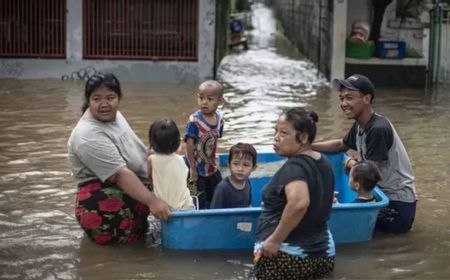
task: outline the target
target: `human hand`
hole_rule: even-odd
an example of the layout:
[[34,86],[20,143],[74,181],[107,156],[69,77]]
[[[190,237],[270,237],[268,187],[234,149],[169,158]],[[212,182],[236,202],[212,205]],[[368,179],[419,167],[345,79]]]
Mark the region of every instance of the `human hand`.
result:
[[273,239],[272,236],[269,236],[263,243],[262,245],[261,252],[263,256],[267,257],[271,257],[275,256],[278,252],[281,245],[281,242],[278,242]]
[[357,161],[354,157],[350,156],[352,157],[349,157],[345,160],[343,166],[344,164],[344,169],[347,173],[350,172],[350,171],[352,167]]
[[165,202],[159,199],[155,199],[149,206],[150,212],[157,218],[163,220],[167,220],[170,218],[171,214],[171,209],[169,205]]

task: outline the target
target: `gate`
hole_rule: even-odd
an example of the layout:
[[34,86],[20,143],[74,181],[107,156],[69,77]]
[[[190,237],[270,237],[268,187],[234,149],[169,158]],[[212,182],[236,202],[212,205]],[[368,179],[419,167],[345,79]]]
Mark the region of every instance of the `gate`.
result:
[[429,58],[429,63],[428,67],[429,71],[429,84],[450,84],[450,6],[439,3],[434,5],[432,10],[430,12],[430,25]]
[[66,54],[66,0],[2,0],[0,3],[0,57],[18,57],[41,58],[65,58]]
[[113,1],[95,0],[83,0],[84,59],[99,59],[182,60],[196,61],[198,52],[198,0],[117,0]]

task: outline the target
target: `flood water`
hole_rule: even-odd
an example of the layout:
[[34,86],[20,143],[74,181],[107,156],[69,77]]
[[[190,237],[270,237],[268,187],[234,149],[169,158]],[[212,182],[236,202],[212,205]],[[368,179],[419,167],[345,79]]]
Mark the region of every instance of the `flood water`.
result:
[[[0,278],[5,279],[247,279],[251,266],[251,250],[187,252],[145,247],[144,242],[108,247],[96,245],[85,238],[74,217],[75,181],[71,178],[67,158],[66,141],[80,114],[83,82],[48,80],[30,81],[0,80]],[[450,88],[430,91],[414,90],[380,90],[376,92],[375,109],[392,120],[405,144],[416,172],[419,198],[416,222],[412,231],[404,235],[376,234],[373,240],[363,243],[337,246],[336,268],[329,279],[450,279],[450,186],[448,182],[450,161]],[[351,125],[339,109],[337,95],[328,91],[326,82],[308,62],[300,60],[301,56],[277,33],[270,10],[260,7],[254,11],[254,29],[250,50],[244,53],[237,52],[226,57],[220,69],[219,77],[227,84],[225,97],[226,102],[222,109],[226,118],[225,135],[219,144],[222,152],[237,141],[247,141],[262,149],[270,148],[275,120],[283,109],[293,106],[304,106],[319,113],[318,139],[341,137]],[[123,83],[124,97],[119,107],[144,143],[150,121],[165,116],[173,117],[182,130],[188,117],[196,108],[195,86]]]

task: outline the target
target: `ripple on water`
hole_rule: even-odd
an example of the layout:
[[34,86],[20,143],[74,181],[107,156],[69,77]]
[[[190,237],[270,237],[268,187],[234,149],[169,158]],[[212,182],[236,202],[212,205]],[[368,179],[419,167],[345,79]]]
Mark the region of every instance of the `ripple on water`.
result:
[[31,177],[57,176],[60,177],[63,175],[69,177],[71,173],[67,171],[25,171],[27,172],[14,173],[5,175],[0,177],[0,181],[4,181],[5,182],[17,179],[27,179]]
[[17,160],[12,160],[7,162],[7,165],[13,165],[28,164],[30,163],[30,160],[28,159],[19,159]]

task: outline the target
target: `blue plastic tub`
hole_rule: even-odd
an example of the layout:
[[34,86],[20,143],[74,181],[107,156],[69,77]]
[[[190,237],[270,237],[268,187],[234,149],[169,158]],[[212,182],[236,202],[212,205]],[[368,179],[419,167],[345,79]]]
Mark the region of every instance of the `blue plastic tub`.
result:
[[[207,249],[245,249],[252,248],[255,240],[255,230],[261,210],[260,206],[261,202],[260,194],[263,187],[270,179],[269,175],[260,177],[251,178],[252,186],[252,205],[255,207],[247,208],[220,209],[174,212],[170,221],[162,222],[162,247],[173,249],[198,250]],[[330,229],[336,243],[352,243],[366,241],[371,239],[379,209],[388,205],[388,199],[379,188],[375,188],[374,193],[377,199],[377,203],[350,203],[357,196],[348,186],[348,177],[343,169],[344,153],[326,153],[325,156],[331,161],[336,179],[336,189],[339,193],[338,197],[339,203],[334,205],[329,223]],[[259,166],[268,163],[281,163],[285,159],[271,152],[259,151],[257,161]],[[228,162],[227,155],[219,155],[219,165],[226,166]]]

